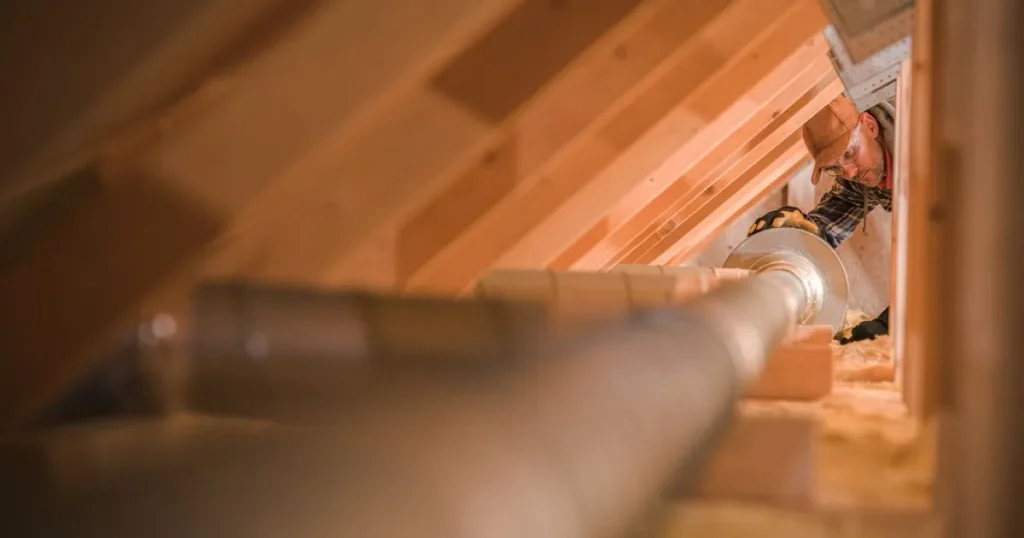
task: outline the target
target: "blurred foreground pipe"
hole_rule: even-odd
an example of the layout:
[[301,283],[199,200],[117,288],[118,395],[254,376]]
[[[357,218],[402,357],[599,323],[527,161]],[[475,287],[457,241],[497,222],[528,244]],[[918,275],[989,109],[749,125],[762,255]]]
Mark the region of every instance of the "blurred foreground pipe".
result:
[[427,298],[229,282],[202,284],[195,293],[188,342],[187,381],[183,384],[189,410],[288,420],[314,412],[330,412],[348,404],[384,377],[480,377],[523,360],[535,360],[544,332],[546,313],[541,305],[524,302]]
[[733,282],[685,306],[643,311],[545,345],[538,360],[522,361],[494,375],[470,379],[420,379],[421,383],[394,387],[384,382],[349,406],[302,428],[280,429],[259,441],[241,439],[229,446],[176,459],[160,470],[117,476],[91,494],[61,501],[60,517],[44,518],[42,529],[74,536],[235,536],[552,537],[621,537],[644,525],[666,491],[695,478],[729,422],[744,383],[756,375],[770,351],[782,341],[806,304],[801,279],[788,271],[768,271],[741,282]]
[[545,311],[537,304],[499,300],[465,300],[321,290],[291,286],[224,282],[201,285],[194,294],[191,339],[192,352],[202,358],[237,359],[258,363],[275,360],[364,364],[372,361],[378,366],[435,359],[450,363],[470,363],[517,356],[536,347],[538,328],[544,323]]
[[641,523],[665,491],[679,483],[680,474],[694,475],[727,423],[740,387],[732,348],[713,336],[714,328],[694,311],[652,312],[549,347],[542,360],[524,364],[499,376],[463,383],[431,383],[368,395],[356,406],[309,428],[289,430],[257,444],[240,440],[235,447],[181,461],[156,475],[123,477],[101,490],[109,494],[85,496],[63,503],[60,521],[47,522],[74,536],[237,536],[580,537],[621,536]]

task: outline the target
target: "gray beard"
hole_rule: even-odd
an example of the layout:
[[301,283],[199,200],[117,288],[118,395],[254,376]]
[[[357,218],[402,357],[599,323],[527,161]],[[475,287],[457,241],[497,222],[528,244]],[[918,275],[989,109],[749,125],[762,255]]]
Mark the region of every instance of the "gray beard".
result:
[[866,171],[861,173],[854,177],[851,181],[859,183],[863,183],[863,180],[867,173],[873,171],[878,179],[878,185],[882,184],[885,179],[885,175],[884,166],[875,169]]

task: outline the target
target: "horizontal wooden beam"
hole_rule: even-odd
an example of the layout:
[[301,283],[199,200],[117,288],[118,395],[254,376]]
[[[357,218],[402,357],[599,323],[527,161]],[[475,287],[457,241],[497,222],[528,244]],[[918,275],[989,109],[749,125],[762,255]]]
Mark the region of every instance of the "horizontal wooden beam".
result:
[[727,436],[717,448],[708,465],[703,471],[698,490],[700,497],[706,499],[724,499],[759,502],[792,507],[808,507],[813,505],[818,471],[819,426],[815,418],[805,416],[783,417],[746,416],[739,419]]
[[783,345],[775,351],[762,374],[746,391],[745,397],[749,399],[774,400],[797,400],[810,401],[822,399],[831,394],[833,385],[833,364],[831,343],[820,344]]
[[[237,443],[239,439],[262,437],[279,425],[267,421],[190,413],[180,413],[169,416],[151,417],[122,417],[97,420],[87,425],[73,425],[10,436],[0,442],[0,469],[25,496],[44,495],[60,497],[86,495],[111,478],[144,469],[156,469],[203,449],[222,444]],[[21,498],[22,502],[36,500]]]
[[[233,439],[256,439],[273,433],[281,425],[269,421],[208,416],[197,414],[180,414],[164,417],[108,419],[86,426],[60,428],[40,433],[11,436],[0,443],[0,468],[30,495],[48,494],[68,498],[85,495],[126,472],[158,468],[207,449],[225,446]],[[750,416],[740,418],[719,446],[699,487],[698,494],[703,497],[769,501],[788,505],[805,503],[813,489],[817,459],[817,424],[809,417],[783,418]]]
[[800,344],[827,344],[831,342],[833,337],[833,331],[831,326],[823,325],[798,325],[794,330],[793,334],[787,342],[789,344],[799,345]]
[[582,269],[594,269],[608,266],[616,262],[616,254],[654,232],[668,220],[670,214],[710,187],[721,173],[743,156],[744,152],[770,133],[778,118],[795,103],[824,76],[834,70],[826,55],[827,46],[821,36],[817,36],[796,51],[705,129],[706,135],[697,138],[681,148],[649,177],[654,180],[638,184],[597,223],[554,262],[555,267]]
[[662,521],[661,532],[653,535],[666,538],[682,538],[694,536],[727,536],[731,538],[762,538],[766,536],[785,536],[789,538],[859,537],[886,538],[938,538],[948,535],[948,529],[944,529],[944,516],[934,510],[914,509],[869,509],[857,506],[839,507],[792,508],[753,503],[739,503],[727,500],[698,500],[682,503],[671,508]]

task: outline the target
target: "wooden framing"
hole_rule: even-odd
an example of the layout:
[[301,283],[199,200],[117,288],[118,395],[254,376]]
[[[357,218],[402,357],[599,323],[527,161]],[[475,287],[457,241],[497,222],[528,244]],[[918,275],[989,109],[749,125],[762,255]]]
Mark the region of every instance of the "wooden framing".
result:
[[760,378],[746,390],[745,397],[749,399],[814,401],[827,397],[833,390],[833,361],[831,343],[831,329],[824,332],[827,339],[825,342],[789,342],[783,345],[773,354]]
[[[824,23],[817,5],[802,0],[790,3],[788,11],[766,3],[738,4],[703,28],[701,36],[679,50],[671,64],[634,102],[588,139],[579,143],[547,172],[547,181],[506,201],[449,245],[408,280],[410,289],[461,293],[488,267],[534,266],[551,261],[583,222],[596,218],[636,182],[636,169],[652,170],[681,144],[696,136],[705,122],[697,118],[714,116],[784,58]],[[721,55],[708,55],[704,47],[705,39],[713,39]],[[661,119],[671,109],[673,114]]]
[[[20,487],[22,496],[55,495],[72,497],[93,490],[96,486],[122,474],[180,461],[183,456],[231,442],[262,437],[275,431],[280,425],[269,421],[190,414],[177,416],[108,420],[89,428],[66,427],[46,432],[16,436],[0,441],[0,467],[12,484]],[[765,502],[794,507],[809,506],[815,490],[819,429],[812,417],[790,418],[743,416],[734,425],[713,457],[707,472],[700,479],[696,492],[702,497]],[[0,496],[14,492],[2,487]]]
[[[35,101],[17,119],[48,113],[36,130],[0,152],[4,167],[0,203],[77,169],[90,180],[85,193],[47,223],[0,270],[0,298],[12,319],[0,333],[0,435],[19,426],[90,366],[89,359],[142,312],[177,304],[194,281],[210,277],[234,277],[455,295],[468,291],[490,268],[613,270],[618,263],[675,265],[688,260],[734,219],[807,163],[798,127],[841,91],[818,33],[826,22],[817,0],[589,0],[464,0],[337,2],[258,0],[243,8],[217,0],[198,8],[195,24],[154,49],[127,55],[138,61],[120,73],[98,69],[80,89],[101,96],[77,109],[52,109]],[[905,66],[914,83],[901,85],[894,249],[893,328],[904,398],[915,417],[931,418],[949,396],[949,372],[940,371],[942,281],[938,224],[945,220],[936,175],[944,137],[936,135],[937,98],[931,2],[920,3],[913,61]],[[724,449],[702,486],[705,494],[789,502],[810,500],[816,435],[810,419],[774,431],[743,420]],[[832,389],[831,331],[806,330],[779,349],[746,399],[816,400]],[[580,279],[552,299],[560,322],[571,324],[663,300],[666,288],[654,285],[621,289],[600,276]],[[701,279],[669,289],[672,300],[706,292],[715,282]],[[44,84],[12,90],[11,96],[28,98],[40,88],[73,86]]]
[[[145,311],[176,305],[194,280],[210,277],[259,278],[318,284],[368,284],[450,294],[464,292],[489,267],[588,266],[626,230],[640,230],[648,240],[651,215],[668,212],[672,228],[635,258],[613,256],[600,262],[680,259],[797,164],[799,151],[786,131],[824,95],[834,85],[820,35],[825,19],[815,0],[717,0],[694,6],[668,0],[604,0],[584,6],[528,0],[442,0],[428,7],[394,0],[363,4],[330,4],[277,21],[265,36],[250,27],[274,6],[268,1],[228,21],[219,3],[205,21],[232,27],[231,37],[254,32],[267,39],[219,60],[220,78],[196,82],[199,89],[177,107],[156,109],[153,124],[132,124],[112,139],[95,135],[100,153],[85,151],[98,179],[98,189],[59,220],[1,276],[0,295],[20,316],[19,327],[4,334],[4,356],[31,357],[5,365],[0,427],[14,423],[83,369],[109,332]],[[202,41],[213,50],[232,40],[226,35]],[[56,278],[71,266],[81,278]],[[61,302],[39,302],[35,297],[62,296]],[[377,56],[370,62],[362,49],[372,49]],[[221,57],[204,49],[202,58]]]
[[[578,224],[597,222],[607,208],[629,193],[632,187],[643,181],[618,184],[619,177],[629,177],[626,166],[652,162],[647,160],[633,161],[631,157],[635,153],[652,151],[656,147],[652,138],[645,137],[613,165],[550,216],[497,262],[497,266],[519,266],[536,263],[550,263],[578,234]],[[715,82],[732,77],[731,83],[746,90],[768,75],[794,51],[805,45],[812,50],[816,41],[812,38],[801,41],[770,34],[762,41],[755,41],[752,47],[755,52],[749,56],[741,56],[717,77],[709,79],[691,98],[683,101],[682,105],[687,107],[686,114],[691,115],[696,112],[705,117],[719,117],[728,110],[731,103],[744,98],[745,91],[735,92],[716,87]],[[793,37],[809,38],[817,28],[819,14],[816,8],[798,5],[790,16],[776,23],[777,32],[791,32]],[[660,127],[669,127],[677,116],[675,111],[659,123],[652,134],[657,133]],[[660,164],[675,155],[678,145],[658,155]],[[642,169],[656,169],[645,165]]]
[[764,132],[781,113],[786,110],[822,78],[833,72],[825,53],[827,48],[822,38],[812,38],[807,45],[797,50],[725,112],[705,128],[707,136],[698,137],[679,150],[649,177],[655,180],[638,184],[620,201],[608,210],[603,218],[582,235],[553,262],[553,268],[595,269],[615,264],[616,254],[626,245],[631,244],[668,211],[679,206],[705,189],[713,188],[714,173],[737,161],[757,136],[764,136]]
[[893,347],[893,355],[896,366],[896,381],[903,389],[906,398],[905,374],[906,370],[906,312],[908,277],[909,202],[908,193],[910,166],[909,154],[912,104],[911,103],[913,65],[911,60],[907,60],[902,63],[897,86],[896,120],[897,131],[893,201],[889,332]]
[[[683,20],[679,10],[663,0],[604,0],[588,5],[530,0],[519,4],[493,27],[457,44],[460,49],[448,59],[436,62],[426,80],[400,88],[350,135],[334,137],[291,178],[292,183],[253,217],[250,230],[236,240],[211,268],[212,273],[344,284],[365,284],[393,288],[398,278],[411,270],[406,267],[436,247],[433,242],[472,224],[474,214],[487,209],[502,192],[528,185],[527,173],[543,165],[551,155],[588,126],[669,54],[687,29],[723,7],[723,0],[706,3],[703,16],[691,11],[692,21]],[[327,229],[338,231],[324,236],[318,232]]]
[[90,196],[45,237],[39,238],[13,265],[0,272],[0,298],[15,322],[4,324],[0,342],[0,392],[0,432],[27,418],[40,405],[86,369],[91,354],[99,352],[115,329],[134,319],[140,298],[155,287],[178,266],[216,238],[226,225],[223,219],[168,191],[166,185],[149,178],[137,177],[125,185]]
[[[219,59],[219,78],[195,83],[200,90],[174,108],[153,110],[156,120],[96,138],[99,154],[85,147],[83,160],[93,160],[98,190],[48,227],[48,232],[1,277],[0,291],[6,303],[23,312],[18,329],[5,336],[4,355],[33,358],[5,366],[4,380],[19,380],[2,393],[0,424],[11,424],[87,365],[86,357],[105,341],[104,335],[139,313],[180,305],[194,280],[210,277],[260,278],[322,284],[365,284],[449,293],[462,292],[490,266],[545,266],[621,200],[654,170],[662,190],[692,168],[694,159],[719,153],[707,143],[734,131],[733,120],[770,121],[774,108],[798,97],[773,85],[813,79],[828,66],[820,59],[822,40],[812,37],[825,22],[814,0],[717,0],[694,6],[666,0],[603,0],[583,6],[532,0],[445,0],[425,6],[392,0],[363,4],[330,4],[277,19],[264,34],[251,27],[274,7],[267,1],[230,19],[217,3],[204,21],[238,30],[175,50]],[[227,58],[210,51],[249,33],[264,40],[234,45]],[[71,265],[82,278],[46,283]],[[60,303],[32,299],[54,294],[63,298]],[[54,331],[69,337],[46,340]],[[372,63],[361,51],[374,50]]]
[[[409,279],[440,250],[456,239],[477,221],[516,193],[538,188],[545,180],[546,168],[572,147],[575,140],[586,139],[605,121],[628,106],[671,58],[674,51],[699,35],[701,24],[709,22],[730,7],[730,2],[715,1],[700,5],[699,9],[676,2],[645,2],[643,9],[624,20],[583,55],[558,79],[554,80],[518,114],[510,118],[500,128],[502,137],[478,162],[452,181],[425,206],[403,223],[397,234],[395,247],[397,280],[401,283]],[[590,6],[579,5],[580,12],[589,13]]]
[[[721,230],[729,226],[756,204],[777,191],[799,171],[811,163],[802,142],[795,141],[787,144],[779,157],[760,170],[748,181],[741,180],[730,185],[717,197],[712,199],[709,205],[687,218],[683,226],[679,227],[681,239],[667,249],[657,259],[667,259],[671,263],[683,263],[702,251],[713,241]],[[691,221],[697,221],[696,225],[691,225]]]
[[[206,104],[203,114],[193,114],[143,147],[119,157],[130,161],[114,167],[123,178],[100,178],[105,185],[71,211],[0,275],[0,299],[19,322],[4,326],[0,352],[5,358],[0,376],[0,432],[24,419],[88,366],[88,357],[107,341],[110,331],[134,317],[144,296],[215,240],[275,182],[287,179],[286,171],[329,133],[345,130],[357,116],[372,114],[374,103],[388,96],[391,86],[426,76],[434,63],[454,53],[464,41],[501,16],[514,0],[447,0],[442,4],[407,4],[398,0],[365,4],[334,4],[310,20],[295,37],[253,59],[237,76],[246,80]],[[390,52],[368,65],[357,50],[368,45]],[[313,115],[293,113],[284,102],[302,103]],[[381,13],[400,13],[404,16],[379,17]]]
[[[136,137],[139,131],[151,131],[156,115],[162,123],[165,109],[176,104],[203,102],[233,86],[223,80],[301,23],[314,3],[309,1],[256,0],[242,4],[228,0],[216,0],[192,4],[166,0],[138,4],[119,0],[99,0],[88,5],[68,4],[57,14],[43,4],[28,2],[6,6],[0,21],[0,67],[15,84],[6,85],[0,107],[4,145],[0,150],[0,205],[17,202],[19,198],[89,164],[101,154]],[[52,88],[75,88],[71,91],[53,92]]]
[[904,399],[911,413],[922,419],[934,413],[938,399],[938,389],[935,362],[939,352],[937,345],[938,317],[937,283],[939,235],[935,219],[939,216],[934,210],[938,193],[935,176],[938,168],[934,117],[938,106],[934,93],[936,75],[932,59],[934,26],[935,22],[931,2],[918,2],[915,26],[910,91],[908,162],[906,182],[900,189],[904,195],[897,198],[898,212],[906,217],[906,243],[898,246],[897,252],[905,261],[907,274],[915,277],[906,281],[904,290],[897,295],[906,299],[897,319],[903,332],[899,354]]
[[750,416],[739,419],[712,458],[701,479],[698,489],[699,495],[706,499],[724,499],[761,502],[776,505],[807,508],[813,506],[817,480],[819,429],[816,419],[811,417],[765,417]]
[[[704,235],[687,238],[695,226],[712,214],[719,215],[719,223],[739,213],[722,211],[717,213],[731,197],[729,193],[744,190],[748,183],[752,186],[740,195],[740,203],[733,203],[732,211],[740,211],[768,186],[779,186],[789,178],[780,176],[798,166],[806,157],[806,149],[802,147],[799,131],[804,122],[842,92],[842,85],[831,72],[822,78],[781,116],[776,128],[767,129],[760,140],[756,139],[750,151],[716,178],[715,186],[702,192],[695,198],[683,201],[682,206],[658,224],[649,227],[634,246],[626,248],[615,258],[627,263],[655,263],[654,260],[671,258],[676,252],[669,253],[677,243],[686,239],[698,244],[709,238],[718,227],[704,227]],[[672,226],[666,229],[664,222],[672,222]]]

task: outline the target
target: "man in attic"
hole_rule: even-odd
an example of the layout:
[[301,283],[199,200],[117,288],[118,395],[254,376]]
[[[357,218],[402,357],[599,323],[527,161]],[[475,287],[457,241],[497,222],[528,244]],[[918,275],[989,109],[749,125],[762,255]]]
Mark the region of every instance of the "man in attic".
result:
[[[817,234],[835,248],[852,235],[871,210],[878,206],[891,213],[895,129],[894,125],[895,111],[889,103],[881,103],[864,112],[858,112],[852,100],[841,95],[803,125],[803,141],[814,159],[811,181],[815,186],[823,175],[833,181],[832,189],[824,195],[813,210],[806,214],[796,207],[786,206],[770,212],[757,219],[748,231],[748,236],[770,228],[795,227]],[[841,345],[888,334],[889,307],[876,317],[841,332],[834,337]]]

